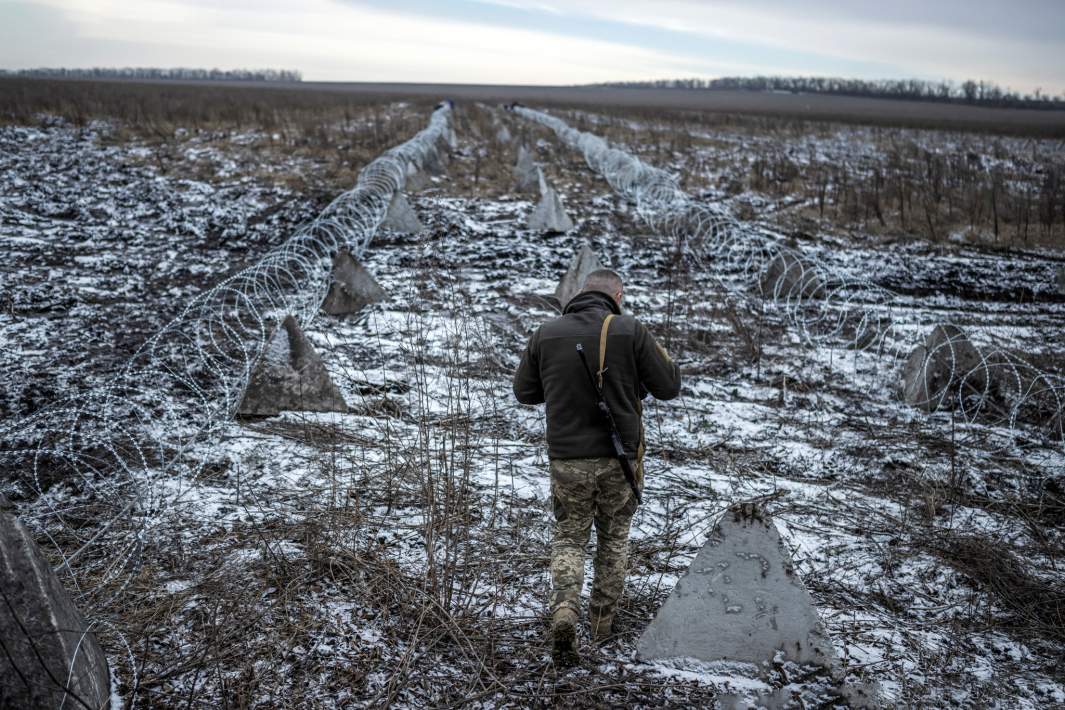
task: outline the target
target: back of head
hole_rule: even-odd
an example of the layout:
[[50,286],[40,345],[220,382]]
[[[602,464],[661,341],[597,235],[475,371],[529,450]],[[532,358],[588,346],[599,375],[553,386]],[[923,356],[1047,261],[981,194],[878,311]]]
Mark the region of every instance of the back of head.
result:
[[607,269],[598,269],[588,274],[581,288],[581,292],[596,291],[608,294],[612,296],[623,290],[623,283],[621,277],[614,271]]

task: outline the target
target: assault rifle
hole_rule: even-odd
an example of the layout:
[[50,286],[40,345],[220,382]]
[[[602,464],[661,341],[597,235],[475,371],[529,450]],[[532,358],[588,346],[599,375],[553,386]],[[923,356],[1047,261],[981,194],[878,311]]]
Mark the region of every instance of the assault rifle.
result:
[[582,345],[577,343],[576,348],[593,390],[596,396],[598,409],[607,423],[614,451],[632,491],[638,503],[642,505],[642,499],[631,462],[626,453],[616,424],[611,411],[604,397],[600,388],[597,384],[586,358]]

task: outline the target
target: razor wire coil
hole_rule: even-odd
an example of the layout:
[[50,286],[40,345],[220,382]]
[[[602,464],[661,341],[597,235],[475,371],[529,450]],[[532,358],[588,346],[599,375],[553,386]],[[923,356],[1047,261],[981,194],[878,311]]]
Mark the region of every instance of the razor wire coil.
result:
[[1029,438],[1021,429],[1040,431],[1048,446],[1065,451],[1065,377],[1041,369],[999,343],[977,350],[956,325],[934,322],[928,336],[900,324],[897,294],[869,280],[846,275],[813,255],[783,243],[782,237],[736,218],[724,205],[701,203],[684,192],[671,174],[644,162],[633,154],[611,146],[604,138],[572,128],[558,116],[516,105],[513,112],[553,131],[563,144],[579,152],[591,170],[600,175],[621,197],[634,206],[637,217],[653,229],[679,243],[698,268],[733,276],[719,281],[736,296],[745,297],[755,283],[764,303],[770,304],[808,345],[843,345],[855,351],[875,351],[903,364],[903,392],[907,403],[929,412],[946,409],[949,401],[965,424],[986,424],[981,430],[982,444],[992,451],[1001,451]]
[[[139,569],[145,548],[165,525],[167,510],[193,486],[207,464],[208,450],[197,452],[195,445],[218,433],[234,417],[252,372],[279,322],[290,314],[304,327],[315,318],[329,287],[332,258],[344,248],[360,259],[386,215],[390,203],[412,174],[440,161],[451,135],[451,103],[446,101],[433,111],[427,127],[402,144],[388,150],[363,168],[353,188],[335,198],[318,216],[253,264],[194,297],[181,312],[139,347],[114,376],[96,388],[76,394],[27,418],[0,426],[0,462],[20,472],[22,481],[36,493],[36,501],[22,517],[49,538],[58,529],[65,538],[52,543],[64,560],[57,569],[81,595],[81,606],[91,611],[116,599]],[[68,481],[97,510],[98,525],[86,528],[67,523],[65,505],[47,494],[55,480]]]

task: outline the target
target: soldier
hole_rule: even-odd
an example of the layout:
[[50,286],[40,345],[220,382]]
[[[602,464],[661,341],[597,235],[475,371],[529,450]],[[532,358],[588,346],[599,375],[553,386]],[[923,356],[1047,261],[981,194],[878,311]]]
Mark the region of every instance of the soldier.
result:
[[613,449],[608,426],[597,407],[597,397],[575,347],[580,344],[598,370],[594,378],[612,412],[626,452],[634,464],[638,487],[642,490],[643,427],[641,420],[641,400],[649,393],[664,401],[678,396],[680,389],[679,369],[644,326],[631,316],[621,314],[623,283],[617,273],[602,268],[589,274],[580,293],[567,304],[562,315],[543,324],[530,339],[514,377],[513,389],[518,402],[531,405],[546,403],[547,440],[550,463],[552,499],[555,522],[552,542],[550,611],[554,663],[564,667],[579,662],[575,635],[583,581],[585,548],[593,522],[596,530],[595,573],[589,609],[589,622],[594,642],[603,643],[611,634],[614,611],[624,585],[631,518],[638,504]]

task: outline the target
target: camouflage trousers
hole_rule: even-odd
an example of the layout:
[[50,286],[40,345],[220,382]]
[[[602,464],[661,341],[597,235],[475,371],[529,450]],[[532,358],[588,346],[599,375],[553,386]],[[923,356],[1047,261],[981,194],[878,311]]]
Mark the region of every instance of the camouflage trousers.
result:
[[594,614],[611,614],[622,592],[627,566],[628,542],[631,520],[638,505],[618,461],[612,458],[551,460],[552,498],[555,520],[552,543],[550,610],[552,614],[562,607],[569,607],[579,614],[584,577],[585,550],[593,523],[596,530],[595,572],[590,604]]

